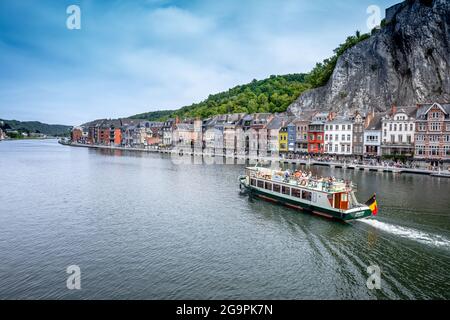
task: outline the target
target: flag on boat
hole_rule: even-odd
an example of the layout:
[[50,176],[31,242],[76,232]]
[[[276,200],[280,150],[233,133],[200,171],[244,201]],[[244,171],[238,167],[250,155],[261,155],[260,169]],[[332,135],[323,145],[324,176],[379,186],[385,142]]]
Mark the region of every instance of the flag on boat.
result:
[[378,208],[376,199],[376,195],[374,194],[366,203],[366,204],[370,209],[371,210],[373,215],[377,215],[378,213]]

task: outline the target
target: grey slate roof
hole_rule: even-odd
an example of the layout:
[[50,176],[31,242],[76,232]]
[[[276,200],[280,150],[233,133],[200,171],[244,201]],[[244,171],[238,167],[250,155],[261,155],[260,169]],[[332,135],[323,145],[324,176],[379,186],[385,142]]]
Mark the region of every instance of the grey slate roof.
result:
[[384,112],[382,113],[375,113],[375,115],[373,119],[371,120],[369,124],[365,130],[381,130],[382,124],[382,118],[387,114]]
[[[427,111],[429,111],[427,110],[435,104],[433,103],[431,104],[425,104],[419,105],[419,106],[418,110],[417,108],[416,119],[424,119]],[[439,104],[442,108],[448,114],[450,114],[450,104]]]

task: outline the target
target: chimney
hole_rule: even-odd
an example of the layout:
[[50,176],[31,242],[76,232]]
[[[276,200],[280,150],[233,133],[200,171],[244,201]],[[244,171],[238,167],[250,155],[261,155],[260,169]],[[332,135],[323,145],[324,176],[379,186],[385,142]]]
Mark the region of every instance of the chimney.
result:
[[397,106],[394,104],[393,103],[391,110],[391,114],[394,115],[397,111]]

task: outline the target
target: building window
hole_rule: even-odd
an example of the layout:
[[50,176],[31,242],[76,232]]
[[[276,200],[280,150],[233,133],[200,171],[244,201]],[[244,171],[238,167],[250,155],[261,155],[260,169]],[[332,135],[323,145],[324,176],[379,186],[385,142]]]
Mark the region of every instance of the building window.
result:
[[446,156],[450,156],[450,146],[445,146],[445,154]]
[[416,149],[416,155],[422,156],[425,155],[424,148],[423,146],[417,146]]
[[351,135],[347,135],[347,141],[351,141]]
[[439,123],[431,123],[431,126],[430,131],[440,131],[441,129],[441,124]]
[[439,136],[435,135],[431,135],[429,138],[430,142],[439,142]]
[[438,146],[431,146],[430,149],[431,156],[438,156],[439,154],[439,150]]

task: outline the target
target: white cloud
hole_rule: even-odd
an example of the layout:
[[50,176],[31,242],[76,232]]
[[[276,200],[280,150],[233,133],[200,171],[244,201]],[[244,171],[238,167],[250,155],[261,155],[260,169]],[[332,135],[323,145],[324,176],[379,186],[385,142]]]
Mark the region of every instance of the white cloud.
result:
[[168,37],[195,36],[207,34],[214,26],[213,20],[209,18],[197,16],[186,10],[172,6],[171,7],[161,8],[155,10],[149,13],[147,19],[150,30],[153,33],[163,37]]

